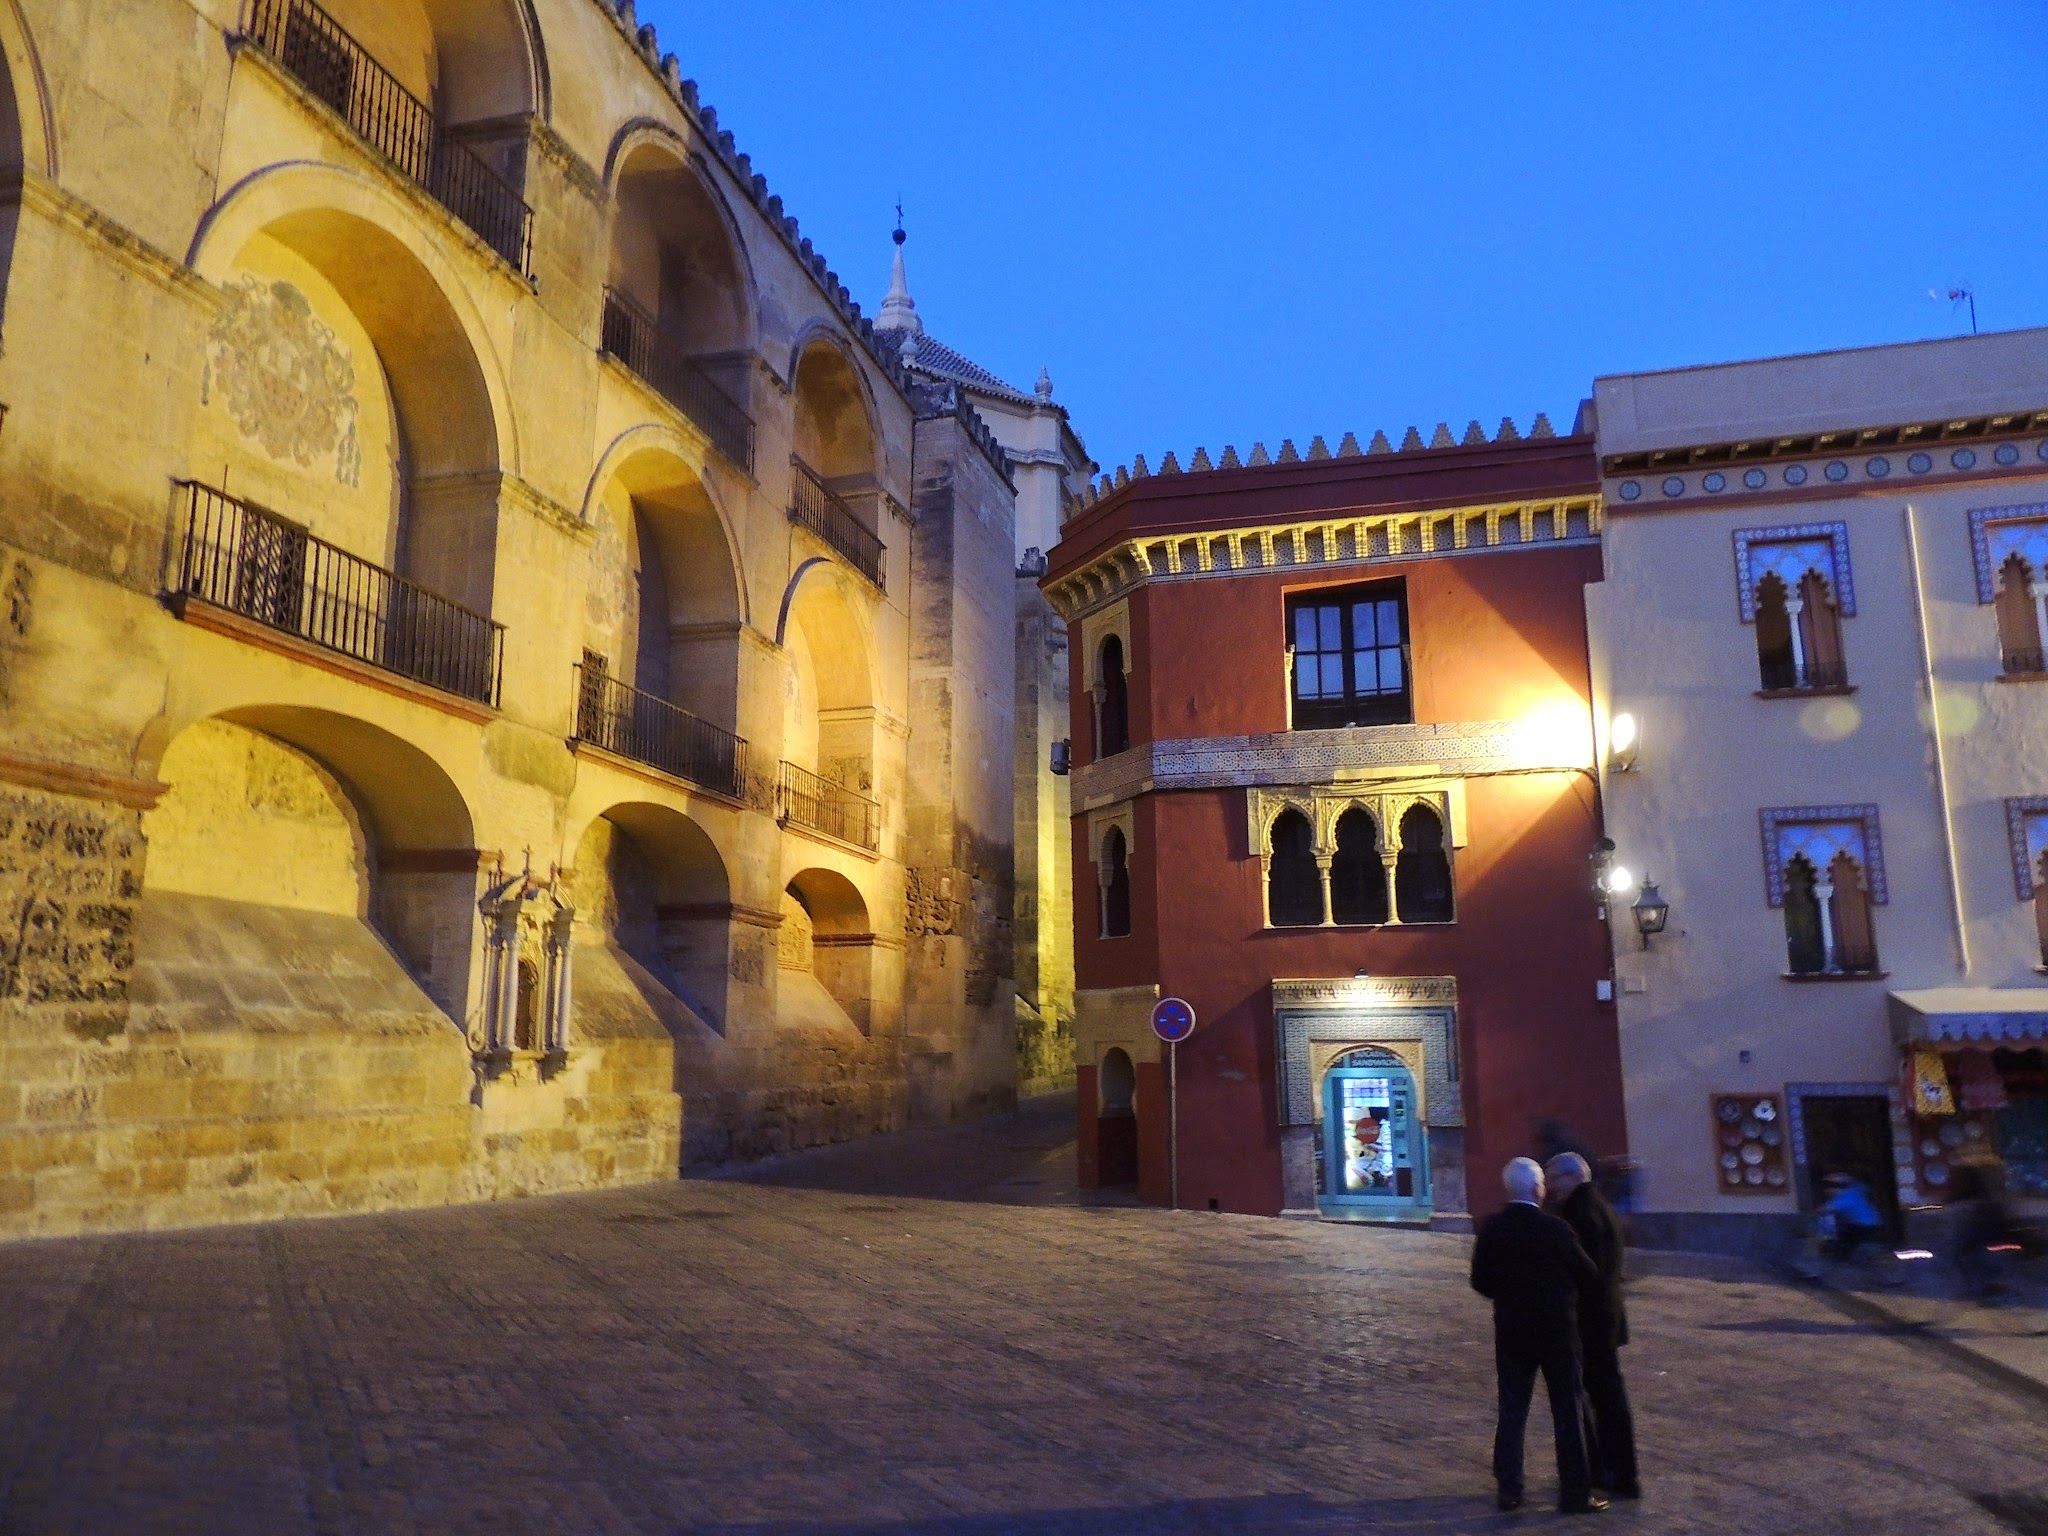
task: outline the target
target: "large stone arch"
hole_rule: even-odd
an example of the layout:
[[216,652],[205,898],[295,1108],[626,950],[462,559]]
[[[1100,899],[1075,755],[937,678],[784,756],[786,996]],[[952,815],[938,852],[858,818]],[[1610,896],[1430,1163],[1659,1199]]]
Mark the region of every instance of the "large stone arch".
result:
[[231,471],[236,493],[360,556],[487,614],[494,596],[497,501],[501,476],[518,472],[517,443],[503,369],[478,307],[440,247],[401,199],[371,178],[341,168],[300,162],[270,168],[245,180],[207,215],[192,247],[189,263],[223,295],[209,344],[202,408],[191,453],[192,478],[209,483]]
[[[151,893],[357,919],[379,934],[435,1006],[458,1024],[468,1021],[475,947],[478,868],[473,815],[463,791],[432,755],[377,724],[333,710],[291,703],[252,703],[156,723],[149,736],[147,767],[169,786],[161,802],[145,816],[144,949],[148,947]],[[249,924],[250,946],[275,942],[272,971],[291,975],[316,959],[290,945],[289,925],[267,918]],[[165,945],[190,941],[174,911],[159,926]],[[345,948],[344,930],[329,927],[329,943]]]
[[784,760],[846,788],[867,793],[873,786],[879,682],[869,596],[838,563],[818,558],[804,561],[793,574],[781,604],[776,637],[789,665],[784,714]]
[[850,504],[871,532],[879,532],[874,496],[860,494],[878,486],[883,452],[879,415],[868,378],[850,344],[835,328],[819,325],[805,329],[792,348],[789,376],[794,397],[793,452],[833,492],[849,496]]
[[55,179],[58,168],[58,144],[51,112],[49,90],[38,52],[18,0],[0,2],[0,91],[4,93],[4,117],[0,117],[0,174],[23,170]]
[[782,900],[782,924],[778,937],[779,989],[791,1011],[801,1017],[827,1013],[811,990],[813,985],[864,1034],[872,1031],[876,978],[874,925],[867,900],[845,873],[813,865],[800,870],[787,882]]
[[[650,801],[617,801],[594,814],[574,831],[571,889],[578,916],[578,940],[628,958],[627,973],[644,994],[652,988],[664,1004],[676,1005],[715,1032],[725,1032],[733,954],[733,905],[731,876],[711,832],[683,811]],[[672,1005],[656,1009],[667,1019],[677,1011]]]
[[[608,150],[605,177],[609,209],[607,289],[630,299],[662,333],[711,369],[717,382],[746,409],[749,394],[745,375],[736,365],[759,352],[759,287],[742,226],[699,155],[669,127],[638,118],[619,130]],[[664,256],[671,281],[664,283]]]
[[686,442],[669,426],[646,424],[625,431],[604,453],[586,492],[583,516],[596,532],[583,618],[583,648],[604,657],[615,675],[731,732],[738,729],[740,636],[750,609],[739,539],[728,512]]
[[0,0],[0,350],[4,350],[8,281],[12,265],[25,178],[30,175],[55,177],[55,141],[51,126],[46,86],[35,49],[16,0]]

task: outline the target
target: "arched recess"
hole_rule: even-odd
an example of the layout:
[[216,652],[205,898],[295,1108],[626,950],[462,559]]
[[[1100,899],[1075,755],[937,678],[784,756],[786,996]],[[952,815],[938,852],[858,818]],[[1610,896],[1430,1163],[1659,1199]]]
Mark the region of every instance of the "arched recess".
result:
[[729,731],[737,731],[739,635],[747,609],[736,535],[708,485],[691,463],[683,441],[667,427],[645,426],[625,433],[605,454],[586,499],[585,516],[597,531],[582,623],[585,663]]
[[189,724],[169,739],[154,769],[170,789],[143,821],[146,840],[142,958],[164,965],[205,965],[212,949],[278,977],[319,976],[306,995],[321,998],[354,974],[365,988],[359,1003],[366,1011],[404,1006],[394,979],[365,957],[349,930],[362,924],[386,943],[427,998],[453,1021],[467,1020],[474,959],[478,860],[470,811],[460,790],[430,755],[376,726],[326,710],[279,705],[236,708]]
[[821,330],[799,344],[794,363],[793,473],[802,497],[804,483],[820,494],[829,510],[842,510],[870,535],[880,538],[880,438],[873,401],[863,372],[836,333]]
[[[724,860],[706,829],[678,810],[645,802],[625,802],[613,806],[592,819],[576,843],[571,883],[579,944],[598,947],[632,962],[625,968],[635,987],[656,987],[711,1029],[724,1033],[727,1016],[733,921],[729,878]],[[600,967],[579,961],[579,977],[595,979],[604,974]]]
[[800,565],[785,595],[777,636],[789,665],[784,694],[783,761],[861,794],[873,793],[876,738],[876,681],[867,605],[842,567],[817,558]]
[[782,924],[777,941],[782,995],[798,1015],[817,1010],[804,1008],[805,983],[814,983],[863,1034],[871,1031],[875,975],[875,934],[865,898],[844,874],[820,867],[801,870],[787,883],[782,902]]
[[[751,413],[751,363],[756,354],[757,312],[752,271],[735,221],[685,145],[665,129],[636,123],[615,140],[608,170],[612,209],[603,334],[604,347],[718,436],[719,420],[702,419],[705,409],[722,416],[720,396],[743,418]],[[716,394],[703,396],[707,382]]]
[[[189,461],[192,478],[268,510],[274,521],[398,574],[432,592],[488,615],[493,601],[499,474],[517,468],[503,378],[478,315],[440,252],[391,193],[348,171],[301,165],[274,168],[248,180],[209,215],[192,250],[192,267],[219,288]],[[321,578],[301,553],[287,559],[282,579],[311,591]],[[265,548],[232,550],[235,559],[279,561],[272,546],[297,538],[262,525]],[[329,606],[361,602],[355,590],[324,595]],[[250,537],[235,518],[225,536],[238,542]],[[379,611],[369,622],[388,628],[393,616]]]
[[1120,1046],[1110,1046],[1103,1054],[1096,1073],[1097,1120],[1096,1129],[1097,1184],[1101,1186],[1135,1185],[1140,1170],[1136,1114],[1136,1070],[1130,1054]]
[[305,3],[263,0],[249,14],[248,31],[268,53],[398,165],[468,220],[483,192],[478,182],[496,178],[516,196],[524,189],[529,123],[547,114],[548,72],[537,22],[528,0],[319,0],[319,10]]
[[0,2],[0,116],[0,351],[4,351],[8,280],[12,264],[25,174],[32,172],[48,177],[55,176],[54,137],[50,130],[48,101],[40,64],[17,0]]

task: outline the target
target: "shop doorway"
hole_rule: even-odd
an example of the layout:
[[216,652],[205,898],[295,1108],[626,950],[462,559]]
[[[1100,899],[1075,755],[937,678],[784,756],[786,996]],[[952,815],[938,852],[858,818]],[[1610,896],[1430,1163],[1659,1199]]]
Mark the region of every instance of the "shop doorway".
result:
[[1320,1204],[1324,1214],[1355,1220],[1426,1222],[1432,1213],[1427,1142],[1412,1071],[1395,1055],[1379,1047],[1349,1051],[1333,1063],[1323,1085],[1324,1180]]
[[1133,1061],[1124,1049],[1113,1047],[1106,1052],[1097,1075],[1098,1116],[1097,1121],[1097,1177],[1101,1186],[1135,1186],[1138,1178],[1138,1136],[1134,1105],[1136,1080]]
[[1815,1210],[1827,1199],[1821,1182],[1829,1173],[1842,1172],[1863,1183],[1885,1217],[1887,1240],[1899,1241],[1900,1225],[1890,1100],[1884,1093],[1805,1095],[1798,1100],[1804,1158],[1798,1171],[1805,1210]]

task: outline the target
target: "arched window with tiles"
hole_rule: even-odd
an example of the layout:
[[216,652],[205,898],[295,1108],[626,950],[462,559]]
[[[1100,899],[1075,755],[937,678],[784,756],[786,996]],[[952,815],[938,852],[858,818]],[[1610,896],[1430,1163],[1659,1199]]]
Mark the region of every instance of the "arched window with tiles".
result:
[[2021,902],[2031,904],[2038,965],[2048,970],[2048,795],[2007,798],[2004,803],[2016,893]]
[[1841,620],[1854,612],[1853,588],[1850,584],[1845,524],[1822,524],[1736,531],[1735,538],[1741,618],[1753,626],[1758,659],[1760,690],[1767,693],[1818,691],[1848,686]]
[[1874,908],[1886,900],[1876,806],[1781,808],[1761,812],[1767,861],[1766,886],[1771,904],[1781,909],[1785,933],[1787,974],[1795,976],[1855,976],[1878,974]]
[[2002,674],[2010,678],[2048,677],[2048,504],[1973,509],[1970,520],[1979,604],[1992,605]]

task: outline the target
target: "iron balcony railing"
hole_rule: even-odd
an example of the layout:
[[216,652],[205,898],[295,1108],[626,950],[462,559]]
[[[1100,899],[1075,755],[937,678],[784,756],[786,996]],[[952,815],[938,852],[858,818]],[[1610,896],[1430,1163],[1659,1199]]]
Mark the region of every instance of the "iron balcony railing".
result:
[[744,409],[711,378],[672,338],[662,335],[653,317],[622,293],[606,289],[602,322],[602,348],[687,415],[706,435],[722,455],[751,476],[754,465],[754,424]]
[[532,211],[511,184],[435,119],[432,108],[398,81],[351,34],[313,0],[252,0],[248,35],[311,92],[342,116],[359,136],[446,207],[523,275],[529,275]]
[[1831,954],[1825,954],[1817,940],[1801,944],[1793,944],[1790,953],[1790,970],[1793,975],[1867,975],[1877,972],[1877,959],[1873,950],[1852,949],[1837,945]]
[[2048,671],[2048,654],[2041,648],[2009,648],[2002,651],[2003,672],[2009,676],[2038,674]]
[[475,611],[345,551],[262,508],[196,482],[181,483],[188,507],[184,543],[176,578],[176,596],[208,603],[402,676],[491,706],[497,703],[503,651],[503,626]]
[[876,801],[784,760],[781,765],[779,785],[779,814],[782,819],[871,851],[878,850],[880,809]]
[[819,536],[847,560],[860,573],[879,588],[884,582],[882,558],[884,546],[879,537],[862,524],[850,506],[826,486],[821,478],[799,459],[793,459],[793,486],[790,518]]
[[592,666],[579,665],[576,737],[580,741],[647,765],[706,789],[738,799],[744,797],[747,743],[741,738],[657,696],[631,687]]

